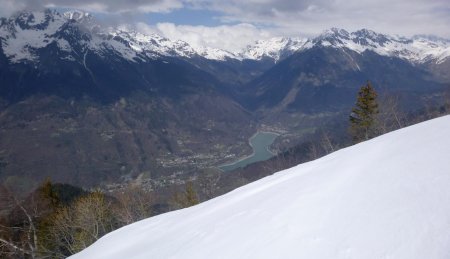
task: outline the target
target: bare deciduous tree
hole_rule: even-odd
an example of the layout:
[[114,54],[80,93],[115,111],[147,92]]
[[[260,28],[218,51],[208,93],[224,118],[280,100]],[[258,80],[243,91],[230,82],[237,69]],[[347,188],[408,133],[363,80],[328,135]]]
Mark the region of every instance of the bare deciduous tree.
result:
[[50,238],[59,247],[59,251],[62,256],[64,253],[73,254],[78,252],[84,249],[93,243],[101,237],[117,228],[117,224],[112,213],[112,201],[107,199],[103,193],[97,191],[77,199],[72,205],[60,208],[54,215],[52,219],[53,223],[50,233]]
[[198,183],[200,192],[201,192],[206,200],[213,198],[216,188],[216,186],[220,179],[221,175],[217,170],[210,170],[203,172],[198,178]]
[[43,184],[40,188],[25,200],[21,201],[11,192],[7,188],[3,186],[1,191],[2,205],[12,207],[8,216],[0,226],[0,251],[2,251],[2,255],[6,255],[15,257],[44,258],[48,256],[45,250],[41,250],[40,241],[38,235],[38,223],[44,216],[48,214],[51,209],[51,201],[48,199],[46,191],[48,186],[52,186],[49,181]]
[[142,188],[135,185],[130,185],[114,194],[118,202],[114,209],[115,215],[122,224],[130,224],[137,221],[150,217],[152,212],[151,206],[154,201],[153,197],[150,192],[145,192]]
[[322,148],[325,152],[325,154],[329,154],[335,151],[336,149],[335,145],[334,145],[332,140],[328,132],[322,131],[322,135],[320,143],[321,143]]
[[172,207],[175,209],[186,208],[192,206],[193,206],[199,203],[199,201],[197,193],[192,182],[187,182],[185,186],[185,187],[184,191],[180,192],[175,192],[171,200]]
[[388,132],[402,128],[405,126],[405,113],[401,110],[400,106],[399,97],[396,95],[384,93],[379,99],[379,113],[377,117],[377,121],[378,135],[384,134]]

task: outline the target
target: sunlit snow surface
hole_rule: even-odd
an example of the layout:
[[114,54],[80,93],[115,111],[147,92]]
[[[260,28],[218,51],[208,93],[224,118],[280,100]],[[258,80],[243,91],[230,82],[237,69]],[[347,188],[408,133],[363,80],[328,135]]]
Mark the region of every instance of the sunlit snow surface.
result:
[[366,142],[344,149],[322,158],[275,174],[194,207],[165,214],[135,223],[113,232],[102,238],[89,248],[70,258],[77,259],[106,258],[110,259],[155,258],[209,258],[297,258],[313,259],[320,258],[363,258],[450,259],[450,115],[390,133]]

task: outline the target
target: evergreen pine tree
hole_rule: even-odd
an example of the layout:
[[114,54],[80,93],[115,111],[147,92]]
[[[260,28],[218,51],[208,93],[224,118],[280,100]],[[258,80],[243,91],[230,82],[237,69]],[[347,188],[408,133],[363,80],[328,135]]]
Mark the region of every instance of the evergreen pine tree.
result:
[[379,111],[378,112],[377,94],[369,81],[368,83],[360,88],[358,94],[355,106],[352,110],[350,117],[350,133],[352,137],[354,142],[358,142],[370,139],[376,135],[376,117]]

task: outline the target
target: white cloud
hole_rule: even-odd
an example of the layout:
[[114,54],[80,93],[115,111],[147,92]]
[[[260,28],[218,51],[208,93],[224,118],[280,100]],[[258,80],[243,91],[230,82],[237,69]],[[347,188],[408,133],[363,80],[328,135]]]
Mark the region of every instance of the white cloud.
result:
[[13,0],[0,0],[0,7],[1,5],[0,12],[0,17],[7,17],[11,15],[13,13],[19,10],[21,10],[27,7],[27,4],[24,2],[17,2]]
[[172,23],[159,23],[154,26],[150,26],[144,23],[139,23],[137,26],[138,30],[148,33],[157,33],[172,40],[182,40],[194,47],[208,46],[210,47],[224,49],[230,51],[240,51],[246,46],[252,43],[257,39],[264,39],[272,37],[273,33],[267,30],[260,29],[251,24],[243,23],[235,25],[224,25],[211,27],[205,26],[176,25]]
[[183,8],[183,0],[0,0],[0,15],[5,16],[10,16],[13,12],[25,9],[39,9],[51,7],[62,8],[74,8],[92,12],[115,13],[135,12],[146,13],[160,13],[169,12],[175,9]]
[[254,24],[278,26],[291,34],[306,33],[316,33],[331,27],[340,27],[351,30],[366,28],[381,32],[405,35],[428,33],[450,37],[450,0],[323,0],[250,0],[242,1],[234,0],[224,1],[202,0],[190,0],[191,5],[197,8],[203,8],[218,11],[224,15],[220,18],[225,22],[245,22]]

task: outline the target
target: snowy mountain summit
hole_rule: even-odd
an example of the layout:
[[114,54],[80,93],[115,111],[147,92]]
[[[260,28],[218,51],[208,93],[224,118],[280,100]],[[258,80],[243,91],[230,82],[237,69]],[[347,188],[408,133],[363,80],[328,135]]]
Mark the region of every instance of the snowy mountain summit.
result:
[[109,27],[101,26],[90,14],[78,11],[74,11],[62,13],[52,10],[47,10],[43,12],[21,12],[7,19],[3,17],[0,21],[0,41],[3,52],[12,63],[29,62],[39,62],[39,50],[56,45],[59,54],[69,60],[76,60],[89,50],[101,56],[112,53],[133,62],[149,58],[153,59],[162,56],[189,58],[200,56],[210,59],[225,59],[234,55],[225,51],[209,48],[195,49],[185,42],[181,41],[173,41],[156,34],[145,35],[125,26],[117,27]]
[[438,63],[443,62],[446,58],[450,57],[450,42],[446,40],[440,39],[435,37],[417,36],[411,38],[407,38],[398,36],[393,36],[377,33],[371,30],[363,29],[350,33],[345,30],[336,28],[333,28],[326,31],[317,37],[311,40],[311,45],[321,45],[326,47],[343,48],[349,49],[361,53],[367,50],[375,52],[380,55],[387,56],[395,56],[409,61],[413,63],[422,63],[432,61]]
[[297,51],[301,50],[305,48],[308,41],[308,39],[304,38],[280,38],[279,37],[266,40],[259,40],[254,43],[254,45],[250,45],[240,53],[238,55],[243,59],[259,60],[266,58],[272,59],[278,61],[292,54]]
[[107,235],[85,250],[71,258],[77,259],[92,258],[265,258],[350,258],[443,259],[450,258],[450,187],[450,139],[447,132],[450,127],[450,115],[402,129],[336,152],[320,159],[291,168],[242,187],[227,194],[193,207],[150,218],[122,228]]
[[0,18],[0,39],[2,51],[12,63],[29,62],[39,62],[39,50],[56,44],[64,59],[71,60],[78,60],[87,51],[91,51],[99,55],[107,55],[107,53],[114,53],[130,61],[135,62],[165,56],[187,58],[201,57],[211,60],[257,60],[268,59],[277,62],[296,52],[319,46],[347,49],[361,53],[367,50],[376,52],[381,55],[398,57],[414,63],[434,62],[439,63],[444,62],[450,55],[450,41],[434,37],[418,36],[409,39],[402,37],[385,35],[364,29],[354,32],[348,32],[342,29],[332,28],[313,38],[274,38],[266,40],[256,40],[255,43],[236,53],[206,46],[195,48],[180,40],[171,40],[155,34],[145,35],[127,27],[106,28],[98,24],[93,16],[88,13],[76,11],[62,13],[52,10],[48,10],[41,12],[21,12],[9,18]]
[[253,59],[257,60],[265,58],[271,58],[277,61],[298,51],[303,51],[317,46],[345,49],[361,53],[365,51],[373,51],[380,55],[397,57],[413,63],[421,63],[430,62],[441,63],[450,57],[450,41],[436,37],[420,36],[415,36],[411,38],[407,38],[398,36],[393,36],[377,33],[371,30],[363,29],[353,32],[349,32],[343,29],[333,28],[327,30],[315,37],[309,39],[295,38],[275,38],[268,40],[257,41],[254,45],[248,46],[244,51],[239,54],[242,59]]

